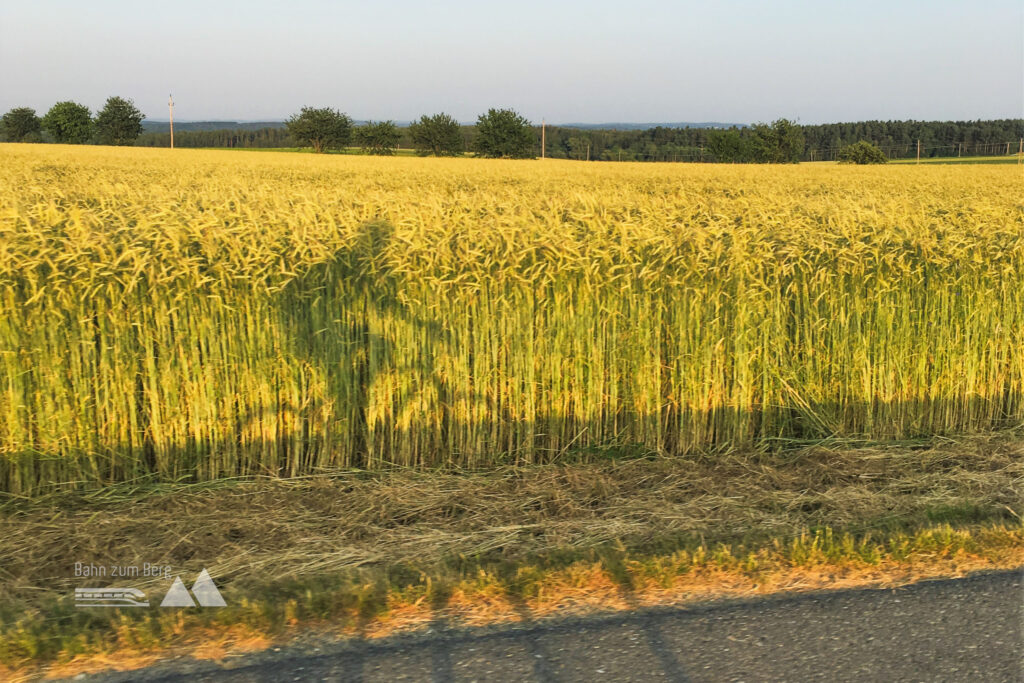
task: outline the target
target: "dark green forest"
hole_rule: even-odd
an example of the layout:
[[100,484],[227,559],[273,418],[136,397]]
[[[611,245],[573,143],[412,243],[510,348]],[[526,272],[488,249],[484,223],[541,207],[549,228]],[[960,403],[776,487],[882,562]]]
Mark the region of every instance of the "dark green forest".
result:
[[[803,161],[832,160],[843,146],[864,140],[879,146],[889,158],[915,158],[920,140],[922,158],[1014,154],[1024,133],[1024,118],[984,121],[931,122],[917,121],[874,121],[796,126],[804,137]],[[611,161],[745,162],[754,160],[751,145],[755,135],[752,128],[735,126],[727,129],[656,127],[644,130],[609,130],[546,126],[546,156],[553,158],[585,159]],[[196,131],[175,130],[175,147],[255,148],[296,147],[284,127],[265,127],[254,130],[241,129]],[[140,135],[136,144],[142,146],[165,147],[170,143],[169,133],[149,130]],[[407,127],[400,127],[399,148],[410,149],[413,144]],[[463,126],[467,149],[472,141],[474,126]],[[540,127],[534,127],[538,157],[540,153]]]
[[[176,123],[174,141],[176,147],[191,148],[213,147],[218,148],[276,148],[296,146],[284,127],[266,127],[254,130],[242,129],[204,130],[200,131],[188,130],[179,130]],[[168,124],[164,124],[164,132],[147,131],[142,133],[136,141],[136,146],[157,147],[170,147],[170,137]]]
[[[879,146],[889,158],[915,158],[919,139],[922,158],[989,155],[1017,153],[1020,138],[1024,135],[1024,118],[985,121],[933,122],[911,121],[875,121],[796,126],[805,139],[802,160],[833,160],[842,147],[864,140]],[[546,131],[547,157],[587,159],[600,160],[747,162],[755,159],[752,146],[756,131],[750,127],[733,127],[728,129],[659,127],[636,131],[612,130],[584,130],[561,127],[548,127]]]

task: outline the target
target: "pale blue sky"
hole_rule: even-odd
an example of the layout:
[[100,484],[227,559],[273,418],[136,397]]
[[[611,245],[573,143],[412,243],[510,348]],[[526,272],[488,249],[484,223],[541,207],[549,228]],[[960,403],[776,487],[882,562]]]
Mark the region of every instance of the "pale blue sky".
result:
[[334,106],[357,118],[406,120],[443,110],[467,121],[489,107],[513,107],[531,119],[553,122],[762,121],[784,116],[807,123],[872,119],[974,119],[1024,116],[1024,0],[929,1],[825,0],[667,2],[654,0],[490,3],[461,0],[350,2],[308,0],[227,2],[183,0],[166,2],[6,0],[0,4],[0,110],[29,105],[42,113],[57,100],[74,99],[96,110],[110,94],[131,97],[149,117],[167,119],[167,93],[174,93],[176,119],[282,119],[303,105]]

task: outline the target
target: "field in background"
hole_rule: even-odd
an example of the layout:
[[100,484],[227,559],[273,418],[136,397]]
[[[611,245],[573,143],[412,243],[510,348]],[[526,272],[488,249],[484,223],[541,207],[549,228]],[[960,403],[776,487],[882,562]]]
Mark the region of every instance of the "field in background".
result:
[[[206,147],[204,148],[190,148],[194,150],[199,149],[225,151],[276,152],[294,152],[310,154],[314,153],[313,149],[309,147]],[[359,147],[348,147],[338,150],[327,150],[322,154],[335,155],[341,154],[348,155],[365,155],[369,154]],[[407,148],[395,149],[392,156],[403,157],[415,157],[419,156],[418,150]]]
[[888,163],[903,164],[914,164],[921,163],[945,165],[946,164],[1005,164],[1022,165],[1018,155],[1009,155],[1011,156],[999,155],[1001,156],[969,157],[944,157],[924,158],[919,161],[912,159],[893,159]]
[[[934,164],[1010,164],[1021,165],[1017,155],[1001,155],[997,156],[947,157],[933,157],[923,158],[919,161],[912,159],[890,159],[888,163],[903,164],[915,164],[919,163]],[[313,153],[312,148],[286,147],[208,147],[200,149],[242,151],[285,152]],[[356,155],[367,154],[359,147],[349,147],[342,150],[327,150],[326,154],[352,154]],[[395,150],[394,156],[420,156],[415,149],[403,148]],[[836,165],[836,161],[827,161],[815,160],[800,162],[804,165]],[[464,152],[461,156],[472,157],[472,153]],[[692,160],[688,163],[705,163]]]
[[251,474],[286,476],[348,468],[484,466],[545,462],[581,452],[678,454],[832,439],[895,439],[996,429],[1024,419],[1024,216],[1018,172],[1011,167],[871,168],[539,162],[427,159],[2,145],[0,161],[0,489],[28,495],[62,482],[97,485],[143,478],[199,480]]

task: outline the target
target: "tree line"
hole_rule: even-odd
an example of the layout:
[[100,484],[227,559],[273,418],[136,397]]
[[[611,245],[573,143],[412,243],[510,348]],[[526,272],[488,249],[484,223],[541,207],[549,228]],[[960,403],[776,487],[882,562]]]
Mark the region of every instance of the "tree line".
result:
[[[205,130],[195,131],[179,131],[176,123],[174,137],[175,147],[190,148],[281,148],[294,147],[295,143],[286,129],[279,127],[266,127],[254,130],[238,129]],[[170,132],[143,132],[136,141],[136,146],[153,147],[170,147]]]
[[87,106],[71,101],[64,101],[54,104],[44,116],[39,117],[33,108],[20,107],[10,110],[0,118],[0,136],[7,142],[40,142],[49,141],[68,144],[134,145],[142,130],[143,115],[130,99],[115,96],[108,98],[103,108],[94,117]]
[[[422,116],[407,127],[406,136],[409,142],[420,154],[438,156],[458,156],[468,151],[482,157],[523,159],[536,157],[536,138],[530,122],[514,110],[493,108],[478,117],[472,137],[467,140],[461,124],[453,117],[445,113]],[[304,107],[301,111],[288,119],[285,125],[287,132],[295,143],[319,153],[331,150],[344,149],[354,142],[368,154],[393,155],[402,142],[403,134],[394,121],[370,122],[356,128],[350,116],[335,109]]]
[[[916,156],[919,140],[922,157],[955,156],[962,149],[1004,151],[1001,146],[1024,135],[1024,119],[944,122],[890,121],[802,125],[783,119],[769,123],[723,129],[654,127],[646,130],[582,129],[547,125],[543,155],[551,158],[610,161],[695,161],[737,163],[791,163],[805,160],[878,159]],[[540,156],[541,129],[512,109],[491,109],[480,115],[474,125],[463,125],[447,114],[425,115],[406,127],[389,120],[356,125],[350,117],[336,109],[304,107],[280,127],[175,132],[175,147],[272,148],[306,147],[319,152],[359,147],[364,153],[388,155],[407,148],[425,155],[460,155],[468,153],[486,157],[529,158]],[[9,141],[115,144],[160,147],[170,146],[170,132],[142,132],[142,115],[130,100],[112,96],[94,118],[86,106],[72,102],[58,102],[41,118],[29,107],[14,108],[0,119],[0,138]],[[863,147],[847,149],[862,142],[879,148],[866,155]]]
[[[733,126],[727,129],[656,127],[644,130],[586,130],[548,126],[546,132],[547,156],[555,158],[638,161],[703,161],[731,163],[755,162],[763,159],[764,125],[746,127]],[[1000,119],[1002,120],[945,122],[937,121],[874,121],[812,125],[792,124],[803,138],[799,159],[805,161],[838,159],[840,150],[863,140],[879,148],[890,158],[915,157],[919,139],[922,157],[956,156],[960,143],[971,150],[983,149],[1005,151],[1006,142],[1011,142],[1010,151],[1015,153],[1018,141],[1024,134],[1024,119]],[[791,140],[799,147],[795,135]]]
[[[209,130],[179,130],[176,122],[174,138],[175,146],[186,148],[297,148],[299,144],[284,125],[247,129],[236,128]],[[170,133],[165,131],[144,131],[139,137],[135,145],[150,147],[170,147]],[[408,126],[396,126],[398,136],[396,150],[416,149]],[[459,124],[459,134],[462,139],[462,149],[469,150],[475,126]],[[358,148],[359,136],[354,134],[350,144]],[[435,143],[427,141],[424,145],[424,149],[433,149]],[[361,126],[355,125],[353,130],[357,131]]]
[[[494,158],[533,158],[539,155],[566,158],[583,158],[585,146],[587,159],[622,160],[622,147],[600,149],[600,135],[608,131],[575,131],[567,138],[559,134],[569,129],[552,128],[552,142],[540,151],[538,129],[514,109],[491,109],[478,117],[468,143],[461,125],[449,114],[424,115],[407,127],[407,136],[413,147],[423,155],[456,156],[468,151],[478,156]],[[354,142],[371,154],[394,154],[404,136],[394,121],[374,122],[355,128],[350,116],[335,109],[305,107],[286,122],[285,129],[296,145],[309,148],[318,153],[346,148]],[[800,128],[785,118],[769,124],[755,124],[744,137],[739,130],[724,131],[711,141],[720,159],[729,151],[731,161],[770,163],[797,163],[803,154],[805,142]],[[653,129],[653,131],[620,131],[633,137],[653,132],[655,139],[670,129]],[[665,153],[653,142],[651,157]],[[636,156],[627,152],[625,160],[636,160]],[[591,158],[591,146],[596,155]]]
[[[1000,119],[992,120],[930,122],[920,121],[872,121],[810,125],[802,126],[808,148],[829,155],[834,155],[837,150],[861,140],[869,141],[884,150],[891,157],[915,157],[918,140],[922,147],[921,157],[957,156],[956,147],[961,144],[971,148],[989,146],[994,149],[999,145],[1017,141],[1024,136],[1024,119]],[[1011,143],[1010,152],[1017,151]]]
[[[369,154],[390,155],[401,149],[412,149],[423,155],[446,156],[459,156],[469,152],[479,156],[501,158],[532,158],[538,155],[538,134],[527,119],[511,109],[492,109],[481,115],[473,126],[464,126],[449,114],[424,115],[408,126],[400,127],[393,121],[368,122],[357,126],[351,117],[335,109],[306,107],[289,119],[282,128],[265,127],[257,130],[234,130],[188,131],[175,134],[175,145],[182,147],[281,148],[304,147],[318,153],[345,150],[354,146]],[[166,147],[171,143],[169,133],[143,133],[136,144],[143,146]]]

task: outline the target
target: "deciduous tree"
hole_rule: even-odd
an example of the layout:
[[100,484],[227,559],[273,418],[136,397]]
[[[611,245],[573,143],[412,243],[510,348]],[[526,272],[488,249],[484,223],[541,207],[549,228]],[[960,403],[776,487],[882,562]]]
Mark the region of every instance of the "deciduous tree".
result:
[[98,114],[94,124],[98,142],[104,145],[133,145],[143,129],[142,122],[144,115],[135,106],[131,100],[114,96],[107,99],[104,107]]
[[20,107],[9,110],[0,120],[0,130],[4,139],[9,142],[22,142],[37,139],[41,130],[41,121],[34,109],[26,107]]
[[479,116],[476,126],[476,133],[473,143],[473,150],[481,156],[495,158],[535,158],[534,148],[536,140],[529,121],[511,109],[490,109],[487,113]]
[[881,149],[867,141],[862,140],[854,144],[846,146],[839,150],[837,157],[838,163],[851,164],[878,164],[887,163],[888,159]]
[[798,163],[804,152],[804,137],[799,127],[793,123],[783,118],[768,124],[759,123],[753,125],[753,145],[755,160],[764,163]]
[[462,153],[464,145],[460,125],[454,118],[443,113],[432,116],[423,115],[418,121],[410,124],[409,131],[414,144],[421,154],[428,154],[438,156],[454,156]]
[[357,129],[360,145],[367,153],[379,155],[392,155],[399,144],[400,135],[396,125],[393,121],[385,121],[376,123],[371,122]]
[[711,160],[721,163],[742,163],[751,161],[752,152],[751,147],[748,139],[743,138],[739,130],[730,129],[728,130],[712,130],[707,133],[707,148]]
[[43,118],[41,122],[44,129],[51,133],[58,143],[81,144],[89,141],[92,134],[92,121],[90,111],[86,106],[70,101],[63,101],[54,105]]
[[300,113],[294,115],[285,123],[290,134],[299,145],[312,147],[314,152],[321,153],[327,149],[345,147],[352,138],[352,119],[345,114],[331,108],[321,108],[303,107]]

